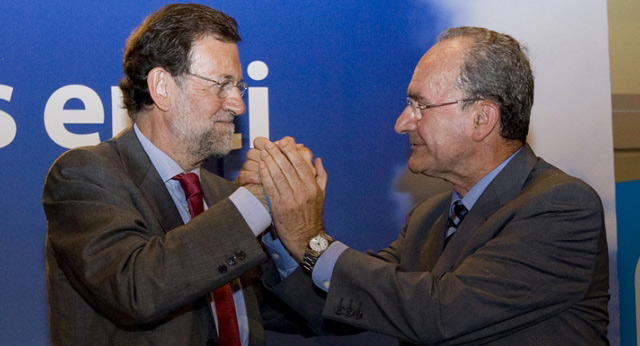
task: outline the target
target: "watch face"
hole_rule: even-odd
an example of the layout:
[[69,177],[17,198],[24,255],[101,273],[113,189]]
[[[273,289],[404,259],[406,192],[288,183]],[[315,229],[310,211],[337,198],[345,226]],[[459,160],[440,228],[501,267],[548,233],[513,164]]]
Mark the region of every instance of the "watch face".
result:
[[328,240],[323,237],[319,236],[316,236],[310,240],[309,245],[310,248],[315,251],[318,252],[325,251],[328,246],[329,245]]

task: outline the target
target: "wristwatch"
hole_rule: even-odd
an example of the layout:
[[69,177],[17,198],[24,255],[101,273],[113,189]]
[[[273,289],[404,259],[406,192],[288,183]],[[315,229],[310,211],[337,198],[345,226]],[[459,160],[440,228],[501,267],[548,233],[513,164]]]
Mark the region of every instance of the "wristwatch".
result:
[[307,274],[311,275],[317,261],[320,256],[329,246],[333,241],[333,240],[330,236],[323,232],[322,232],[310,239],[308,244],[305,250],[302,263],[302,267]]

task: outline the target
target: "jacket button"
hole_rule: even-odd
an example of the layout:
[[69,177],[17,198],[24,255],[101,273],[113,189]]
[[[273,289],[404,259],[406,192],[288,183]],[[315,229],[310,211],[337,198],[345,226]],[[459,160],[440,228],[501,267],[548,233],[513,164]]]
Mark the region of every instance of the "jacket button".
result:
[[344,311],[344,306],[343,308],[340,304],[340,306],[336,306],[334,309],[334,312],[338,315],[342,315]]
[[238,260],[236,256],[235,256],[228,258],[227,263],[229,266],[233,266],[237,264]]
[[354,314],[354,318],[359,320],[360,319],[363,317],[363,313],[360,311],[359,311]]
[[223,265],[220,265],[218,268],[219,273],[223,274],[227,272],[227,266]]
[[235,254],[236,257],[240,260],[244,260],[246,257],[246,253],[243,251],[237,251]]
[[351,317],[354,313],[354,311],[350,308],[346,308],[344,312],[344,315],[347,317]]

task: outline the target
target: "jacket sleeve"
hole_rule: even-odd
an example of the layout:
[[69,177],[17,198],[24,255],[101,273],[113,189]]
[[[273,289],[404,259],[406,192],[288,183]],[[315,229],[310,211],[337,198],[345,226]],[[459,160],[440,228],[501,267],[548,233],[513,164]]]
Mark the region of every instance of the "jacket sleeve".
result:
[[[235,278],[265,260],[265,256],[257,240],[232,202],[223,195],[207,210],[183,226],[177,213],[164,184],[157,184],[147,191],[125,174],[122,168],[93,149],[75,149],[63,155],[51,168],[44,187],[43,203],[48,222],[47,249],[57,261],[49,271],[61,270],[72,286],[93,308],[120,325],[153,325],[217,287]],[[167,196],[164,204],[151,199],[159,194]],[[178,216],[174,225],[167,225],[168,214]]]
[[[337,262],[323,312],[325,317],[366,329],[384,333],[413,343],[426,344],[485,342],[527,327],[561,312],[576,304],[584,298],[593,280],[595,273],[596,256],[606,258],[606,246],[601,203],[594,191],[582,183],[566,182],[540,188],[535,187],[511,201],[474,230],[474,238],[459,254],[454,266],[441,275],[422,270],[408,270],[399,263],[379,258],[396,257],[402,252],[385,250],[381,256],[372,256],[352,250],[345,251]],[[354,314],[337,313],[336,307],[350,308]],[[400,237],[406,242],[414,241],[405,229]]]

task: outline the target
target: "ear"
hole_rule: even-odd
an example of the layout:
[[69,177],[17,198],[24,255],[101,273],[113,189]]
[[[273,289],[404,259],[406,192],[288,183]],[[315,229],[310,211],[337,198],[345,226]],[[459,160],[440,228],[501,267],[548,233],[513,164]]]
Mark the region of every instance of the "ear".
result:
[[494,102],[487,100],[481,100],[475,105],[478,109],[474,116],[474,128],[472,137],[474,141],[478,142],[482,141],[493,132],[500,129],[500,114],[499,107]]
[[164,112],[171,108],[171,94],[172,86],[175,84],[171,75],[171,74],[161,67],[155,67],[147,74],[147,84],[150,95],[156,107]]

